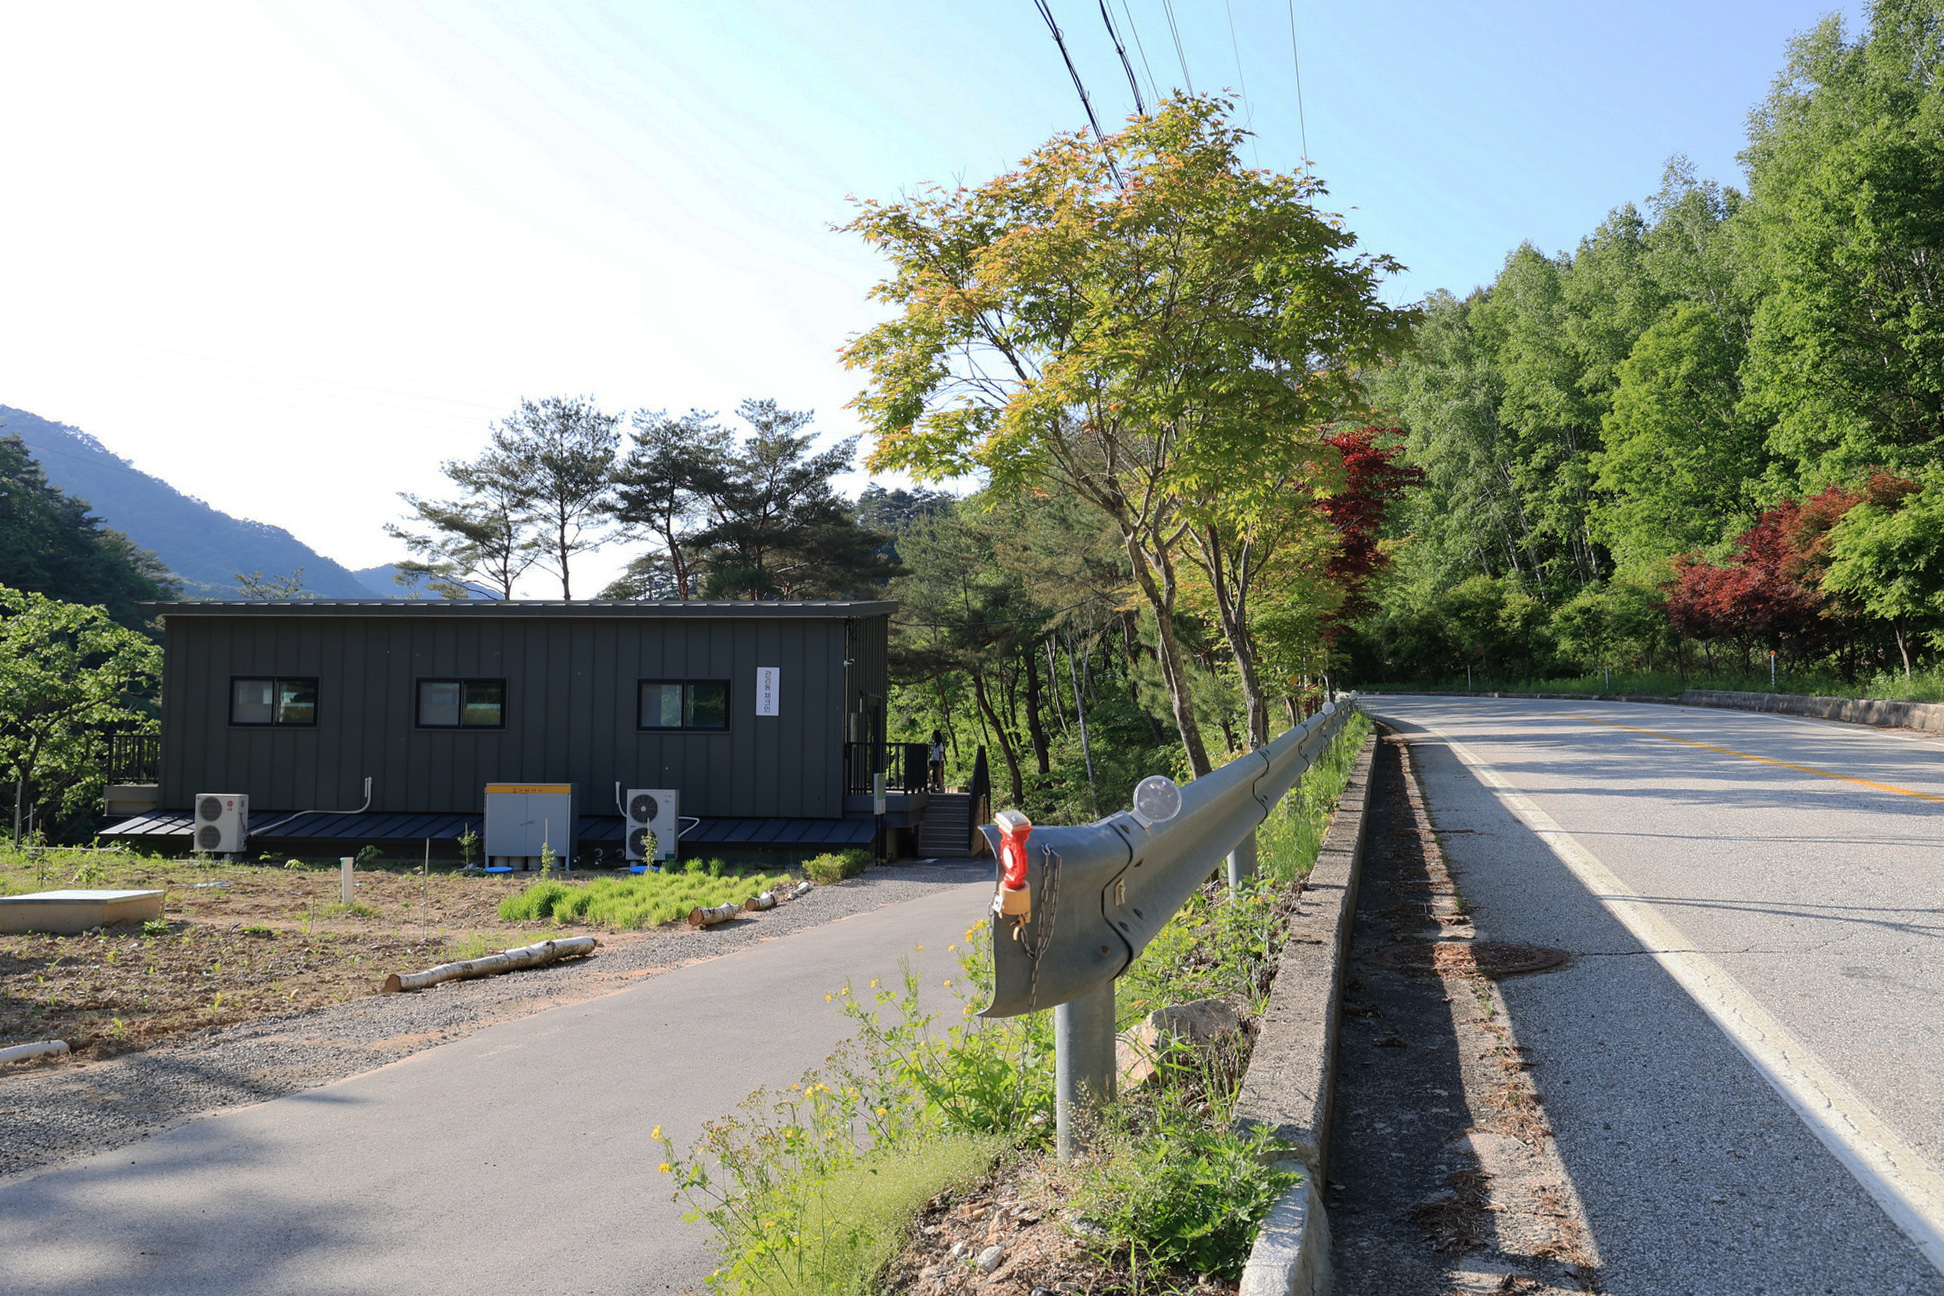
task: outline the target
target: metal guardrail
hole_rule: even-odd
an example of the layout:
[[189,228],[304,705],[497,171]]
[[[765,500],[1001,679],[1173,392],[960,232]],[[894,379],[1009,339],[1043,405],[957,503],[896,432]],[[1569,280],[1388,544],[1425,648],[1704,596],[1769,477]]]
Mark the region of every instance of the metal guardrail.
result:
[[[1033,897],[1032,913],[1023,920],[997,919],[992,931],[996,991],[983,1016],[1007,1017],[1063,1004],[1111,984],[1224,859],[1253,846],[1254,831],[1336,735],[1354,707],[1354,695],[1346,695],[1273,742],[1181,787],[1181,811],[1166,822],[1147,824],[1126,810],[1087,825],[1068,827],[1035,826],[1028,839],[1028,888]],[[999,831],[985,827],[996,858],[999,852]],[[1243,872],[1253,872],[1252,857]]]
[[[1072,1110],[1079,1101],[1111,1099],[1114,1075],[1114,981],[1226,858],[1232,885],[1239,885],[1255,867],[1255,831],[1334,738],[1355,708],[1356,694],[1347,694],[1274,741],[1180,788],[1181,810],[1162,822],[1125,811],[1083,826],[1033,826],[1026,843],[1029,913],[1018,918],[1001,914],[996,893],[991,928],[995,994],[981,1015],[999,1018],[1055,1008],[1059,1153],[1070,1156],[1073,1136]],[[996,858],[1001,856],[1001,833],[997,827],[983,826]]]

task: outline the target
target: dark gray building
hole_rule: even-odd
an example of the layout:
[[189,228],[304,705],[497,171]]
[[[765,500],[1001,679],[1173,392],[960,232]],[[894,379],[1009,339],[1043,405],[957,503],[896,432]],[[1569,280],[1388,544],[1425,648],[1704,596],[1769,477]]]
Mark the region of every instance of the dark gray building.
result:
[[191,803],[200,792],[244,793],[250,798],[251,844],[446,840],[480,821],[486,784],[573,784],[583,853],[618,854],[622,823],[614,788],[679,789],[682,814],[700,820],[682,834],[685,855],[721,849],[867,844],[872,838],[870,774],[888,768],[897,798],[893,827],[915,826],[924,808],[922,756],[884,742],[889,602],[467,602],[391,601],[191,602],[145,605],[165,623],[163,717],[155,810],[117,825],[106,835],[126,839],[187,838]]

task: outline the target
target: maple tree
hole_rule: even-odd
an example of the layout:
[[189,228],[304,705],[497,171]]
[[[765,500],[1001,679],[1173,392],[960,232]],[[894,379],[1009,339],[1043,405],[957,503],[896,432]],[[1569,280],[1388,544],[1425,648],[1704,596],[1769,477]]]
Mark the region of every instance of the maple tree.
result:
[[983,472],[999,490],[1044,489],[1080,496],[1109,517],[1120,535],[1135,586],[1155,620],[1159,664],[1191,770],[1210,769],[1175,623],[1189,511],[1244,527],[1277,506],[1263,491],[1238,501],[1246,483],[1307,480],[1325,458],[1317,439],[1329,422],[1360,406],[1358,372],[1399,352],[1416,314],[1383,305],[1375,289],[1391,258],[1351,254],[1355,238],[1311,204],[1323,191],[1315,178],[1245,168],[1238,156],[1245,132],[1228,122],[1228,102],[1192,96],[1171,100],[1096,144],[1082,135],[1059,135],[1013,171],[976,188],[930,188],[896,203],[865,202],[847,227],[887,256],[893,271],[872,296],[897,308],[894,316],[849,342],[843,359],[868,374],[868,388],[853,403],[877,439],[869,465],[930,481]]

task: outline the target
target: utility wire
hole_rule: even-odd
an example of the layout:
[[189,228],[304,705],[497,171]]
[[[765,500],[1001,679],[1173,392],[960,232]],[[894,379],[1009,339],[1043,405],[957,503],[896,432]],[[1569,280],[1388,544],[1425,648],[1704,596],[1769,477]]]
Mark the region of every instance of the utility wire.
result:
[[1117,188],[1124,188],[1124,183],[1112,154],[1108,151],[1103,134],[1081,77],[1071,58],[1058,25],[1051,10],[1048,0],[1034,0],[1035,6],[1045,21],[1065,63],[1097,140],[1101,145],[1105,162]]
[[1133,37],[1147,77],[1151,96],[1156,100],[1157,108],[1162,97],[1146,56],[1143,42],[1126,0],[1120,0],[1124,18]]
[[[1252,127],[1253,119],[1253,108],[1246,86],[1246,79],[1239,50],[1239,43],[1233,18],[1232,0],[1224,0],[1226,14],[1231,34],[1231,41],[1245,115],[1245,126]],[[1252,132],[1250,142],[1253,156],[1259,169],[1260,165],[1259,148]]]
[[1176,51],[1185,86],[1189,94],[1194,94],[1194,88],[1188,71],[1184,52],[1171,0],[1161,0]]
[[1139,85],[1123,44],[1116,30],[1107,5],[1107,0],[1099,0],[1099,10],[1108,33],[1113,43],[1122,64],[1139,114],[1144,117],[1148,114]]
[[1294,66],[1304,167],[1306,171],[1310,165],[1307,139],[1296,25],[1295,0],[1289,0],[1288,6],[1292,54],[1292,59]]

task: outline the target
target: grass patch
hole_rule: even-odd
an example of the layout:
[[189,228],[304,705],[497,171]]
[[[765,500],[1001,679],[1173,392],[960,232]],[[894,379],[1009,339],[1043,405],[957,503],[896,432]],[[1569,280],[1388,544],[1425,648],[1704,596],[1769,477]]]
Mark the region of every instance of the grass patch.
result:
[[859,849],[852,849],[839,852],[824,853],[805,860],[801,866],[808,877],[821,884],[831,884],[857,876],[871,863],[872,857],[870,853]]
[[588,882],[541,881],[500,903],[499,916],[507,922],[571,922],[633,930],[683,919],[691,909],[741,901],[749,896],[787,883],[787,875],[763,873],[740,876],[713,875],[703,866],[693,871],[652,873],[616,878],[598,878]]

